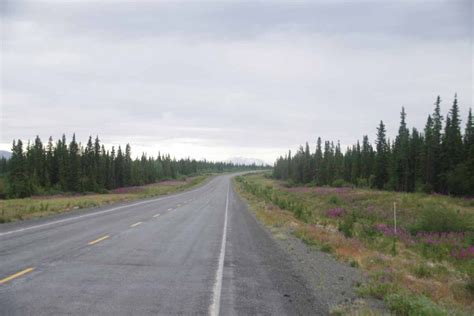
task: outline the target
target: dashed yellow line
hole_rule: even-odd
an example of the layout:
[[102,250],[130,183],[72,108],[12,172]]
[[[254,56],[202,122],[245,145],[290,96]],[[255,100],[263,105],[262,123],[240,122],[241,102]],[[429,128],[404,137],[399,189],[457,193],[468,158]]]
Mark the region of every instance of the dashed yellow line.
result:
[[177,207],[181,207],[181,204],[178,204]]
[[104,235],[106,236],[103,236],[99,238],[88,243],[88,245],[93,245],[102,241],[109,238],[110,236],[108,235]]
[[132,228],[137,226],[141,224],[142,224],[142,222],[138,222],[129,226],[132,227]]
[[0,280],[0,284],[3,284],[21,276],[31,272],[35,269],[33,268],[28,268],[26,269],[21,271],[5,278]]

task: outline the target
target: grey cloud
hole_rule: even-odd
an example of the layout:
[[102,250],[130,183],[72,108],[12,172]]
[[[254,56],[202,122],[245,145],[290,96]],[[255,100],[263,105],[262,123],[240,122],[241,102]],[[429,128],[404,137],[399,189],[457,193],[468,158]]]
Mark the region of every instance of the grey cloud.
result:
[[[169,150],[192,152],[198,158],[208,155],[224,159],[239,151],[255,152],[266,160],[306,140],[313,142],[317,136],[340,141],[346,146],[367,133],[373,138],[378,120],[384,119],[392,136],[398,127],[398,113],[402,105],[406,105],[410,125],[422,128],[437,94],[443,95],[445,111],[456,91],[459,95],[464,116],[471,103],[472,81],[470,67],[472,60],[469,1],[432,1],[350,2],[235,2],[161,3],[139,2],[55,2],[27,3],[12,1],[1,10],[4,41],[2,68],[2,115],[0,143],[10,143],[13,138],[30,138],[39,133],[43,138],[76,132],[81,139],[98,133],[108,143],[130,142],[138,147],[155,151],[155,146],[169,146]],[[173,146],[173,140],[182,147]]]
[[263,32],[271,32],[289,29],[298,32],[337,33],[374,33],[426,39],[453,38],[464,38],[470,36],[469,26],[472,22],[471,10],[472,2],[467,0],[444,1],[440,0],[390,1],[371,1],[257,1],[253,2],[231,1],[169,1],[151,2],[147,1],[83,2],[54,1],[50,2],[6,1],[6,6],[2,11],[7,18],[14,19],[25,15],[40,22],[50,24],[58,31],[77,33],[84,33],[89,35],[111,37],[115,40],[130,37],[154,36],[162,34],[198,34],[230,39],[245,37],[252,37]]

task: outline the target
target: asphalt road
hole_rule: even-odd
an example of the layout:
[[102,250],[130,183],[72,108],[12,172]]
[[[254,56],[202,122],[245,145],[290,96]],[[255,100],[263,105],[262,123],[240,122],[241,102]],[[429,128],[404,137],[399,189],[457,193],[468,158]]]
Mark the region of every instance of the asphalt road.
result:
[[158,314],[163,315],[242,315],[257,314],[280,315],[319,315],[328,313],[326,309],[306,286],[305,280],[296,273],[286,255],[264,229],[259,225],[232,188],[231,174],[215,178],[199,188],[175,195],[87,210],[80,210],[44,219],[0,225],[0,315],[40,315],[75,314],[92,315],[103,314],[126,315]]

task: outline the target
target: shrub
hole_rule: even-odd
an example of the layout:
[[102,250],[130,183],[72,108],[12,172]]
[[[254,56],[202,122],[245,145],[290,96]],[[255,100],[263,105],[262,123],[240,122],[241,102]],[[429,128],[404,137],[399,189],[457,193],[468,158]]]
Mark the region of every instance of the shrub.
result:
[[362,188],[368,188],[370,186],[369,181],[368,179],[363,178],[359,178],[356,180],[357,186],[357,187]]
[[323,244],[320,249],[323,252],[330,253],[332,252],[332,248],[331,245],[327,244]]
[[427,194],[432,194],[430,193],[434,192],[434,188],[433,185],[429,184],[422,184],[424,185],[420,185],[419,191],[423,192]]
[[353,260],[350,261],[350,266],[356,268],[360,267],[359,266],[359,263],[357,261]]
[[355,221],[355,219],[353,215],[352,216],[348,216],[344,218],[344,219],[339,225],[339,231],[341,231],[343,233],[345,237],[350,238],[353,236],[353,229]]
[[474,294],[474,262],[471,261],[467,268],[467,274],[468,278],[466,286],[466,288],[473,296]]
[[305,222],[307,222],[309,213],[302,203],[298,203],[297,201],[292,207],[292,209],[296,217],[301,220]]
[[466,163],[462,163],[457,165],[454,169],[447,174],[447,182],[450,189],[450,193],[457,195],[463,195],[468,194],[473,191],[470,191],[470,184],[469,177],[465,177],[470,174],[468,165]]
[[330,195],[328,199],[328,202],[331,204],[338,205],[341,203],[340,198],[335,195]]
[[427,266],[423,264],[419,264],[421,265],[416,266],[414,270],[414,274],[419,278],[428,278],[432,276],[432,272],[430,268]]
[[373,297],[375,298],[382,299],[390,292],[392,288],[392,284],[385,282],[373,281],[369,283],[362,286],[357,289],[358,294],[363,297]]
[[335,187],[340,188],[346,186],[346,182],[342,179],[337,179],[333,181],[332,186]]
[[410,229],[412,233],[421,232],[458,232],[471,231],[473,230],[472,217],[465,219],[457,212],[450,209],[446,209],[441,206],[433,204],[430,204],[423,209],[420,219]]
[[40,211],[48,211],[49,205],[49,203],[40,203]]
[[391,252],[392,256],[396,256],[398,254],[396,242],[396,241],[395,237],[392,242]]
[[366,225],[362,225],[362,227],[360,237],[366,238],[368,239],[372,239],[378,234],[378,230],[372,225],[369,225],[365,224]]
[[386,295],[384,299],[390,309],[400,315],[436,316],[449,315],[446,311],[435,305],[432,301],[427,298],[423,296],[416,296],[404,292],[402,293],[395,293]]
[[290,179],[286,181],[284,185],[285,187],[290,188],[295,187],[295,184],[293,180],[291,179]]

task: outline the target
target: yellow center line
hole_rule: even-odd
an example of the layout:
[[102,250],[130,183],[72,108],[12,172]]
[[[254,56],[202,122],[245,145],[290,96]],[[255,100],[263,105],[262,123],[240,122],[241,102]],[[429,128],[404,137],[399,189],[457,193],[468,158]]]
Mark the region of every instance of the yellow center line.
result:
[[142,224],[142,222],[138,222],[136,223],[131,225],[130,227],[132,227],[132,228],[137,226],[141,224]]
[[14,274],[10,276],[0,280],[0,284],[3,284],[16,278],[26,274],[33,271],[35,269],[33,268],[28,268],[24,270]]
[[88,245],[93,245],[102,241],[109,238],[110,237],[109,235],[105,235],[105,236],[99,238],[88,243]]
[[160,214],[157,214],[153,216],[155,218],[160,216]]

